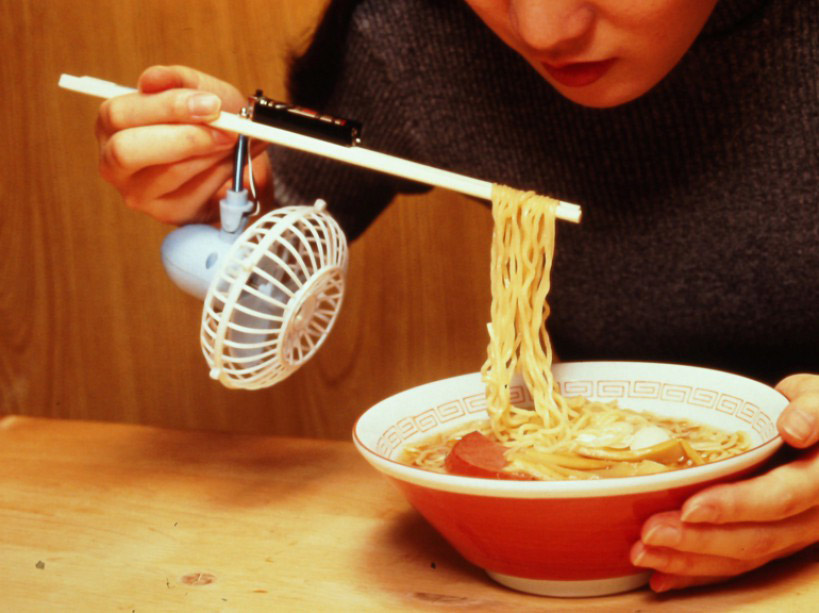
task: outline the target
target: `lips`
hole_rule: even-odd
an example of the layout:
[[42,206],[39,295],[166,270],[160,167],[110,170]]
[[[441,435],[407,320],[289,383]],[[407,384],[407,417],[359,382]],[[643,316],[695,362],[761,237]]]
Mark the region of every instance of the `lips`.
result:
[[542,65],[549,75],[558,82],[569,87],[581,87],[589,85],[595,82],[604,76],[612,66],[617,58],[612,58],[604,61],[571,63],[558,66],[542,63]]

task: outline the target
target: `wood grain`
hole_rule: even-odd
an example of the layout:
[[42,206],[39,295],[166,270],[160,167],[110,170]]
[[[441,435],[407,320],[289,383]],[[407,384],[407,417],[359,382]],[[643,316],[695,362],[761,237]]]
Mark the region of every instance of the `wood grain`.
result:
[[351,443],[222,433],[179,431],[129,425],[14,417],[0,421],[0,575],[3,587],[2,610],[17,613],[111,611],[355,611],[359,612],[461,610],[488,612],[581,611],[585,613],[660,611],[667,613],[714,611],[753,613],[815,611],[819,593],[819,549],[813,547],[726,584],[657,596],[646,590],[592,599],[552,599],[516,593],[494,583],[479,569],[468,564],[415,513],[393,487],[361,459]]
[[423,382],[479,369],[484,357],[489,298],[488,267],[490,216],[483,206],[446,192],[399,200],[351,249],[351,265],[344,307],[332,336],[313,360],[290,379],[264,392],[232,392],[210,381],[197,343],[201,305],[172,286],[160,266],[159,245],[170,228],[125,208],[116,192],[99,178],[93,129],[98,101],[56,88],[59,73],[86,74],[131,85],[144,67],[155,63],[191,65],[230,81],[248,93],[262,86],[270,95],[282,97],[286,54],[304,44],[325,0],[250,0],[234,3],[217,0],[125,0],[114,2],[83,0],[0,0],[0,73],[4,96],[1,157],[3,210],[0,239],[5,251],[0,271],[0,406],[9,413],[97,419],[207,429],[346,438],[358,413],[385,396]]

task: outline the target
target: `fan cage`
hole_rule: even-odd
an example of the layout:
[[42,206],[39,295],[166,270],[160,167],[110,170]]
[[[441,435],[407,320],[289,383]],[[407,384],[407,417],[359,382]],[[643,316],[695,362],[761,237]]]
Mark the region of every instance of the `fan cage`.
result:
[[323,343],[335,322],[342,303],[348,256],[346,238],[335,220],[318,206],[291,206],[277,209],[263,216],[248,228],[230,249],[205,298],[201,327],[201,347],[213,377],[229,388],[256,389],[272,385],[286,378],[313,356]]

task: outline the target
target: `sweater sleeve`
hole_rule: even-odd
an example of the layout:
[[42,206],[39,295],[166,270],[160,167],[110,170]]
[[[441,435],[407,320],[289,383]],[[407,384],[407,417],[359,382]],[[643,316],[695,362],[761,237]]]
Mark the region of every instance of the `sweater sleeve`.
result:
[[[359,121],[363,124],[360,146],[408,159],[415,159],[418,148],[405,111],[406,98],[401,95],[401,83],[390,74],[388,63],[379,57],[378,46],[381,41],[372,39],[374,34],[354,11],[348,24],[333,24],[347,29],[343,33],[329,31],[327,19],[320,25],[309,50],[311,67],[301,66],[291,73],[291,95],[293,103],[342,117]],[[326,200],[330,211],[342,227],[350,242],[362,234],[398,193],[421,193],[429,190],[428,186],[310,154],[272,145],[270,152],[274,173],[276,205],[312,203],[317,197]],[[317,78],[324,79],[318,87],[308,81]]]

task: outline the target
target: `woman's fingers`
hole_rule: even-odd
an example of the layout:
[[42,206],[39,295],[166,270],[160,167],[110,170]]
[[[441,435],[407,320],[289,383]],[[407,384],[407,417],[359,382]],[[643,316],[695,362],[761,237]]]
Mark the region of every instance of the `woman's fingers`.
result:
[[789,444],[795,447],[802,448],[810,446],[819,442],[819,375],[797,374],[785,378],[777,385],[777,389],[791,401],[778,420],[777,426],[784,440]]
[[819,375],[802,373],[792,375],[785,378],[777,384],[776,388],[790,400],[791,400],[801,393],[815,392],[819,393]]
[[220,112],[222,103],[219,97],[211,93],[186,89],[174,89],[151,95],[137,93],[114,97],[103,101],[98,112],[97,136],[108,136],[122,130],[154,124],[204,123],[216,119]]
[[[180,66],[154,66],[145,70],[138,79],[138,92],[106,100],[100,107],[96,128],[100,149],[100,174],[122,194],[127,205],[168,223],[179,224],[194,221],[211,221],[216,217],[218,200],[228,188],[233,169],[233,148],[238,136],[211,128],[207,123],[217,118],[221,111],[237,112],[246,102],[245,97],[232,85],[191,68]],[[268,161],[261,160],[253,164],[259,171],[261,188],[267,188],[271,177]]]
[[819,508],[814,507],[804,512],[786,519],[773,522],[745,522],[724,525],[702,524],[689,524],[681,521],[678,512],[661,513],[650,518],[643,527],[641,539],[642,544],[650,549],[661,548],[702,555],[730,558],[741,561],[767,559],[793,547],[803,547],[819,538]]
[[223,102],[224,109],[230,112],[236,112],[246,103],[246,99],[233,85],[207,74],[186,66],[153,66],[146,69],[138,79],[138,88],[141,93],[151,94],[171,89],[189,89],[206,91],[217,95]]
[[775,559],[789,556],[806,547],[809,543],[803,543],[789,547],[765,556],[749,559],[739,559],[703,554],[684,552],[669,549],[648,547],[639,542],[632,547],[631,561],[636,566],[652,569],[666,577],[689,578],[689,580],[657,580],[658,586],[652,579],[652,588],[674,589],[694,585],[713,582],[740,575],[760,567]]
[[100,170],[104,178],[115,184],[143,169],[152,166],[171,164],[192,158],[218,153],[227,156],[235,141],[235,136],[209,127],[186,124],[176,125],[158,124],[116,132],[102,144],[100,152]]
[[[128,207],[138,209],[165,223],[177,225],[185,223],[210,223],[219,217],[218,202],[230,184],[234,171],[232,154],[226,157],[219,154],[215,154],[164,166],[149,167],[135,174],[122,193]],[[254,179],[259,197],[264,201],[271,189],[272,172],[267,154],[263,151],[253,159]],[[249,174],[246,167],[245,178]]]
[[774,521],[801,513],[819,503],[819,449],[815,449],[797,460],[778,467],[762,475],[742,481],[709,487],[694,495],[683,504],[681,516],[686,523],[703,523],[722,524],[742,522],[759,522]]
[[655,593],[660,593],[676,589],[705,585],[724,581],[728,578],[724,576],[692,576],[672,575],[664,573],[658,571],[653,573],[650,579],[650,587]]
[[[227,165],[232,156],[225,156],[222,152],[203,156],[191,158],[180,162],[147,167],[133,174],[126,182],[123,190],[136,202],[153,200],[174,193],[195,177],[198,177],[209,170],[216,172],[218,167],[223,164]],[[229,167],[232,168],[232,160]]]
[[[186,181],[175,190],[153,199],[137,201],[135,207],[162,222],[175,225],[198,222],[202,223],[211,222],[218,218],[218,198],[220,190],[225,186],[233,172],[232,163],[229,159],[219,164],[211,167]],[[126,196],[126,202],[130,204]]]
[[713,579],[737,576],[764,565],[772,560],[790,555],[808,546],[810,543],[802,542],[759,557],[745,558],[740,559],[709,554],[686,552],[660,547],[650,547],[638,541],[631,549],[631,561],[635,566],[649,568],[665,574],[684,577],[707,578]]
[[698,576],[729,577],[744,573],[768,561],[767,559],[757,562],[753,560],[740,560],[709,555],[675,551],[669,549],[648,547],[640,541],[632,547],[631,560],[635,566],[653,569],[668,574],[683,576]]
[[819,441],[819,392],[812,391],[799,394],[793,398],[780,417],[777,424],[780,434],[787,443],[798,448],[810,447]]
[[[679,554],[673,551],[665,555],[666,562],[661,570],[656,568],[650,579],[650,588],[656,592],[663,592],[671,590],[720,582],[761,567],[775,559],[787,557],[803,549],[808,544],[799,544],[767,556],[754,560],[739,561],[709,556],[698,557],[691,554]],[[705,570],[710,567],[713,571],[719,568],[721,572],[710,574]],[[677,572],[673,569],[688,569],[688,572]],[[649,556],[644,556],[643,560],[649,560]],[[675,555],[680,557],[675,561]]]

